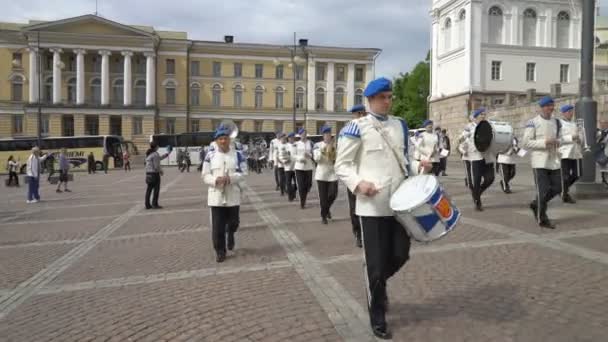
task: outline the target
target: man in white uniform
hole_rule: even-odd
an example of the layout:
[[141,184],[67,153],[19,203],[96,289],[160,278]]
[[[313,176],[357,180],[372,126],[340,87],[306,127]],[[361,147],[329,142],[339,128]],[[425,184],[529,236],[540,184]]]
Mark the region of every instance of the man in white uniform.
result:
[[316,167],[315,178],[317,182],[320,202],[322,223],[327,225],[328,219],[332,219],[330,209],[337,197],[338,187],[338,182],[334,167],[336,152],[336,145],[331,133],[331,127],[325,125],[320,132],[323,134],[323,141],[316,143],[313,149],[313,157],[317,165]]
[[278,169],[279,184],[281,197],[287,192],[286,182],[285,167],[285,162],[290,162],[291,157],[287,155],[290,153],[290,148],[287,142],[287,138],[285,134],[281,133],[279,143],[275,145],[275,154],[274,159],[276,164],[275,168]]
[[295,165],[297,185],[300,198],[300,204],[302,209],[305,209],[307,196],[312,186],[312,176],[314,167],[313,158],[313,146],[311,141],[307,139],[307,133],[305,129],[301,129],[297,132],[301,139],[295,144]]
[[276,187],[275,190],[278,191],[280,190],[280,183],[279,170],[276,165],[277,165],[277,161],[274,159],[276,155],[277,151],[277,147],[280,143],[280,137],[282,134],[281,132],[277,132],[275,138],[271,140],[268,150],[269,161],[274,173]]
[[570,196],[569,191],[570,187],[578,180],[582,170],[582,151],[581,140],[579,136],[579,129],[573,117],[574,113],[574,106],[570,105],[565,105],[561,107],[562,118],[561,122],[564,141],[560,146],[559,151],[561,155],[562,183],[562,199],[564,203],[569,203],[573,204],[577,202]]
[[295,171],[295,132],[288,133],[288,140],[283,151],[281,159],[284,169],[284,184],[285,190],[288,195],[288,199],[291,203],[296,197],[296,193],[297,189]]
[[466,157],[465,163],[467,170],[467,182],[470,188],[475,206],[477,211],[483,211],[483,207],[481,199],[481,195],[491,186],[495,178],[494,163],[495,156],[489,149],[485,152],[478,151],[475,145],[474,138],[476,128],[478,124],[486,119],[485,109],[481,108],[474,111],[473,116],[473,122],[466,127],[463,134],[467,139],[465,155]]
[[[433,120],[425,120],[422,127],[426,130],[420,134],[420,140],[417,145],[419,153],[419,159],[422,166],[431,166],[430,173],[438,177],[440,171],[439,154],[440,149],[439,142],[439,138],[437,134],[433,132]],[[429,173],[428,171],[423,173]]]
[[508,194],[512,193],[510,185],[510,181],[515,177],[516,171],[516,162],[517,152],[519,151],[518,142],[517,138],[513,137],[512,144],[506,152],[498,154],[497,163],[498,171],[501,176],[500,184],[501,188],[504,193]]

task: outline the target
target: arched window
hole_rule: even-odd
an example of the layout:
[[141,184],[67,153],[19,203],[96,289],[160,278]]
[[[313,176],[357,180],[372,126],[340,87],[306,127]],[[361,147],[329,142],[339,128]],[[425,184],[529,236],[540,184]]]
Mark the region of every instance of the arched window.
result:
[[326,90],[321,87],[320,87],[316,90],[315,97],[315,107],[317,111],[320,111],[325,109],[325,91]]
[[489,35],[488,39],[489,43],[494,44],[502,44],[503,20],[503,12],[501,8],[497,6],[494,6],[489,9],[488,16],[488,31]]
[[296,108],[299,109],[304,108],[304,94],[305,92],[303,87],[298,87],[296,90]]
[[354,103],[355,105],[359,105],[363,104],[363,90],[361,89],[357,89],[355,92]]
[[94,104],[99,105],[101,102],[101,80],[98,78],[96,78],[92,80],[90,85],[91,89],[91,102]]
[[279,109],[284,107],[284,89],[280,86],[275,89],[275,108]]
[[221,105],[221,93],[222,89],[221,85],[217,84],[214,84],[212,88],[212,103],[214,107],[220,107]]
[[536,37],[537,19],[537,15],[534,10],[529,8],[523,12],[523,46],[536,46]]
[[258,85],[255,89],[255,98],[254,100],[255,104],[255,108],[262,108],[263,106],[263,95],[264,91],[263,87]]
[[190,95],[190,104],[194,106],[199,106],[200,104],[200,84],[196,83],[191,84]]
[[465,37],[466,17],[466,10],[462,9],[459,14],[458,29],[459,33],[458,34],[458,45],[459,47],[463,47],[465,43]]
[[142,79],[136,81],[134,86],[135,90],[135,104],[140,105],[141,105],[145,104],[146,90],[146,81]]
[[452,22],[450,18],[446,18],[444,25],[444,52],[450,51],[451,47],[451,38]]
[[47,78],[46,79],[44,83],[44,100],[48,102],[52,102],[53,98],[53,78],[52,76]]
[[123,104],[124,94],[124,83],[123,79],[117,79],[113,82],[112,87],[112,103],[120,105],[121,104]]
[[242,101],[243,89],[241,85],[236,85],[234,88],[234,107],[242,107]]
[[345,111],[344,100],[344,89],[342,88],[338,88],[335,90],[334,97],[334,111],[337,112],[341,112]]
[[20,102],[23,101],[23,85],[24,81],[23,77],[19,75],[16,75],[12,77],[11,82],[11,100]]
[[171,81],[166,82],[165,87],[166,104],[175,104],[176,98],[176,86],[175,82]]
[[75,103],[76,101],[76,88],[77,90],[76,83],[76,78],[73,77],[68,80],[67,85],[67,99],[68,103]]
[[569,48],[570,24],[570,14],[564,11],[558,12],[557,21],[557,48]]

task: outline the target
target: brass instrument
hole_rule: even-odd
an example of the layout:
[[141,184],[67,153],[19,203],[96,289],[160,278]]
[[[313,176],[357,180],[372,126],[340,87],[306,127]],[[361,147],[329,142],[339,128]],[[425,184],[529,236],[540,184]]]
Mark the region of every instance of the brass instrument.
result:
[[[227,185],[225,182],[222,187],[222,193],[223,205],[226,205],[227,203],[226,187]],[[224,168],[223,176],[226,177],[228,176],[228,169],[225,161],[224,163],[224,165],[223,170]]]
[[337,148],[336,139],[332,137],[332,141],[328,144],[325,145],[321,150],[321,154],[328,160],[333,164],[335,163],[337,155]]
[[580,137],[580,133],[582,130],[582,136],[581,141],[583,148],[583,152],[586,153],[591,151],[591,147],[589,146],[586,134],[584,119],[580,118],[576,120],[577,127],[578,129],[579,135]]

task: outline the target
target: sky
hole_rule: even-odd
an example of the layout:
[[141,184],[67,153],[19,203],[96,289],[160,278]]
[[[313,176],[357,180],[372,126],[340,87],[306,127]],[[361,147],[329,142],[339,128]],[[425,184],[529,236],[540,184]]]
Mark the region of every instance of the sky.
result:
[[[186,31],[190,39],[201,40],[223,40],[223,35],[234,35],[236,42],[292,44],[294,31],[299,38],[308,38],[311,45],[376,48],[383,49],[376,62],[376,76],[395,77],[410,70],[417,62],[424,59],[430,44],[430,19],[429,12],[431,0],[377,0],[371,1],[349,0],[145,0],[98,0],[98,14],[105,18],[126,24],[154,26],[155,29],[163,30]],[[95,0],[17,0],[0,0],[0,21],[11,22],[26,22],[31,19],[40,20],[57,20],[95,12]]]

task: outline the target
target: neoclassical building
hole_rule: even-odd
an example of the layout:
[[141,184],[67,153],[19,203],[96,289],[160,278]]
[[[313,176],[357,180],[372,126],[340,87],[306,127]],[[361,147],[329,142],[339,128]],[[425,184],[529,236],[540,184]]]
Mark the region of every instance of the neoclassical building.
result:
[[530,1],[514,0],[433,0],[431,14],[432,20],[432,65],[430,107],[431,117],[442,122],[462,121],[470,110],[481,106],[490,107],[510,105],[520,102],[532,101],[539,96],[551,93],[555,95],[577,93],[580,62],[581,0],[534,0]]
[[295,45],[276,45],[235,42],[234,36],[225,36],[223,41],[201,41],[188,39],[187,32],[160,31],[148,26],[125,25],[92,14],[50,22],[0,23],[0,137],[37,136],[39,112],[42,136],[57,136],[115,134],[144,146],[150,133],[176,133],[212,130],[222,119],[230,118],[245,131],[289,131],[294,129],[292,120],[295,102],[296,125],[315,133],[325,123],[340,128],[350,117],[347,108],[363,101],[363,88],[374,77],[374,63],[381,50],[370,48],[345,48],[309,45],[304,38]]

